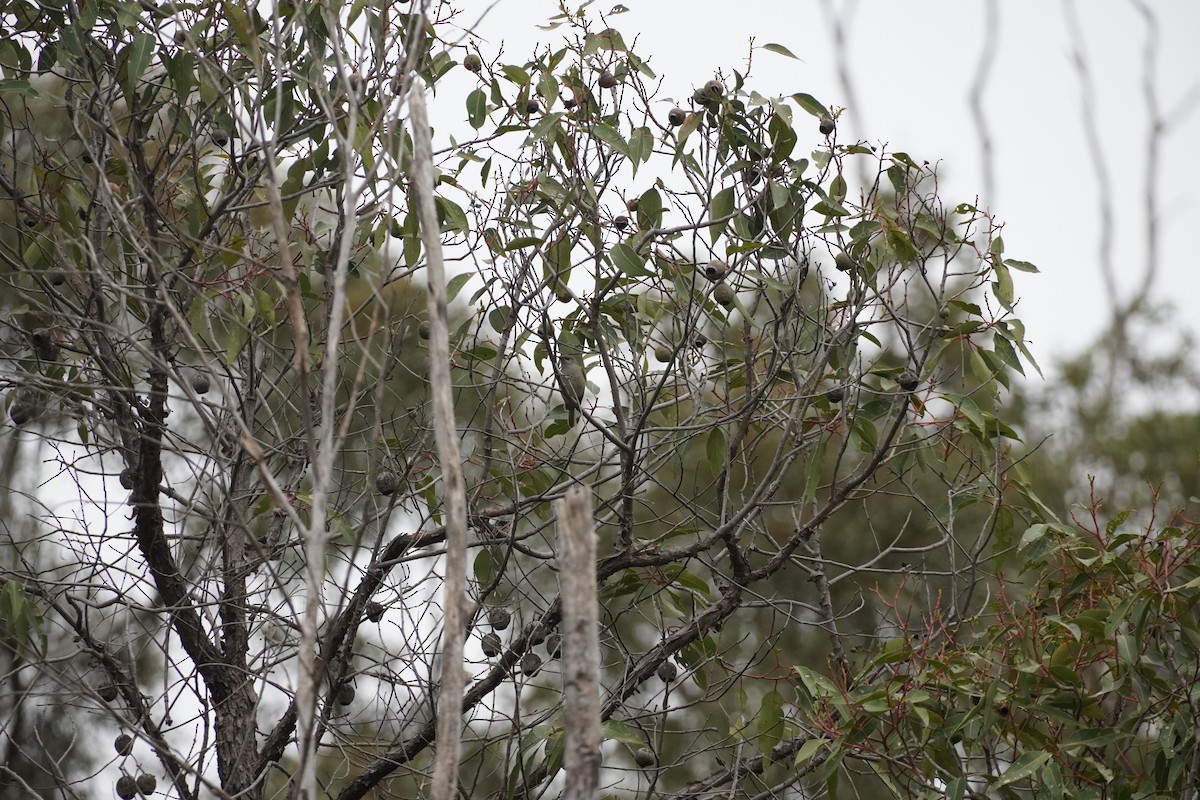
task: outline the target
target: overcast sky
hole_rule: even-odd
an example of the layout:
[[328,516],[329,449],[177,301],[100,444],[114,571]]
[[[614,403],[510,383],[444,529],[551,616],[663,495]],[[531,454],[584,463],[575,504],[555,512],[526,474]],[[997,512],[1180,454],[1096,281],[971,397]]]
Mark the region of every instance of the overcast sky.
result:
[[[609,20],[629,38],[639,36],[638,53],[649,56],[668,96],[685,97],[719,68],[745,70],[750,39],[787,45],[802,61],[762,51],[755,52],[750,86],[766,95],[806,91],[824,103],[848,107],[839,131],[841,140],[858,137],[940,163],[945,197],[967,201],[985,190],[985,171],[967,99],[985,41],[987,3],[956,0],[866,0],[851,3],[810,0],[623,0],[629,11]],[[1000,0],[996,56],[987,89],[985,112],[994,143],[995,192],[983,200],[1005,223],[1006,255],[1037,263],[1043,275],[1018,275],[1022,316],[1042,365],[1088,344],[1103,325],[1107,309],[1097,257],[1100,225],[1098,186],[1083,132],[1081,83],[1073,62],[1066,4],[1049,0]],[[1113,188],[1115,263],[1128,291],[1140,282],[1146,255],[1145,154],[1149,121],[1142,83],[1147,27],[1132,0],[1082,0],[1074,5],[1095,86],[1097,119]],[[1200,3],[1196,0],[1149,0],[1146,5],[1159,19],[1156,89],[1164,115],[1185,105],[1163,145],[1159,175],[1162,259],[1154,299],[1174,302],[1182,323],[1200,333],[1200,316],[1192,311],[1193,295],[1200,291],[1200,260],[1195,243],[1200,171],[1193,148],[1200,140],[1200,48]],[[559,34],[536,28],[558,11],[552,0],[500,0],[475,30],[486,39],[485,52],[504,41],[508,61],[523,62],[536,43],[553,43]],[[849,97],[838,77],[831,14],[843,14],[854,97]],[[608,11],[613,0],[599,0],[589,11]]]

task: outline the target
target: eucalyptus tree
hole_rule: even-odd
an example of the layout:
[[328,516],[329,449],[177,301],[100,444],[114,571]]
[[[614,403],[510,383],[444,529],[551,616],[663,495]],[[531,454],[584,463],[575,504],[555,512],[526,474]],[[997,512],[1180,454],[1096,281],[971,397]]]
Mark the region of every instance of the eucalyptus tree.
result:
[[[996,781],[1024,743],[980,769],[959,743],[1010,739],[968,716],[954,744],[937,730],[950,696],[969,695],[972,677],[926,668],[922,698],[895,688],[925,662],[906,636],[924,624],[930,641],[968,662],[1022,530],[1031,542],[1067,536],[1014,465],[1002,398],[1012,377],[1030,364],[1011,276],[1035,268],[1005,255],[1001,224],[984,208],[943,199],[930,161],[839,136],[842,109],[803,92],[767,97],[741,72],[663,77],[608,19],[565,8],[550,23],[553,42],[521,62],[488,49],[453,3],[279,4],[93,3],[11,6],[0,51],[4,129],[0,245],[4,306],[3,366],[14,508],[1,590],[7,664],[25,688],[3,700],[16,710],[73,708],[50,749],[13,738],[3,776],[14,789],[87,795],[95,769],[122,794],[159,789],[178,797],[352,797],[429,788],[440,705],[464,711],[457,785],[473,795],[525,796],[555,790],[564,761],[563,638],[555,501],[583,486],[594,508],[604,791],[614,794],[813,793],[847,779],[930,788]],[[434,131],[412,123],[431,91]]]

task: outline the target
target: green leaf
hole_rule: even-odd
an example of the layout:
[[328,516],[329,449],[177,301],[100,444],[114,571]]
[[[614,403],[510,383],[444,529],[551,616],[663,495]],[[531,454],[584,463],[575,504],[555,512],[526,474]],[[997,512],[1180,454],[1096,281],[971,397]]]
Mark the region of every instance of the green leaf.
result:
[[838,174],[833,179],[830,184],[828,191],[829,197],[833,200],[839,203],[843,202],[847,195],[847,183],[842,175]]
[[776,691],[772,691],[765,694],[755,721],[753,738],[761,755],[765,758],[769,758],[773,748],[782,740],[783,724],[783,708],[784,698]]
[[452,302],[457,296],[472,276],[471,272],[455,276],[447,284],[447,296],[448,302]]
[[1006,259],[1003,263],[1007,266],[1022,272],[1031,273],[1039,273],[1040,271],[1035,265],[1029,262],[1013,259]]
[[615,740],[629,746],[640,747],[645,743],[642,735],[622,722],[610,719],[602,723],[602,740]]
[[793,763],[797,766],[813,757],[817,752],[829,744],[829,741],[823,738],[810,738],[797,752]]
[[151,34],[141,33],[135,36],[130,52],[127,70],[127,79],[132,87],[140,80],[151,60],[154,52],[155,39]]
[[522,236],[511,239],[503,249],[507,252],[511,252],[523,249],[537,246],[542,244],[542,238],[538,236]]
[[609,253],[615,267],[625,274],[631,277],[651,277],[652,273],[645,268],[646,259],[627,243],[622,242],[615,245]]
[[1025,753],[1013,763],[1009,767],[992,785],[993,790],[1025,779],[1036,773],[1040,767],[1050,759],[1050,753],[1038,751]]
[[706,457],[714,475],[720,473],[725,462],[727,449],[724,431],[719,427],[715,427],[709,433],[706,443]]
[[526,87],[530,85],[531,79],[529,73],[520,67],[512,65],[506,65],[501,68],[501,73],[512,82],[522,87]]
[[995,281],[992,285],[993,291],[997,299],[1006,309],[1011,310],[1014,299],[1013,290],[1013,286],[1011,276],[1007,268],[998,260],[993,264]]
[[559,95],[559,83],[551,72],[543,72],[537,84],[537,92],[543,99],[547,108],[553,108],[557,102]]
[[483,127],[486,120],[488,103],[486,93],[481,89],[477,88],[469,94],[466,103],[468,115],[468,120],[472,127],[477,130]]
[[602,123],[598,123],[592,127],[592,134],[603,142],[609,145],[623,155],[628,157],[630,153],[629,145],[616,129],[609,125]]
[[692,133],[696,131],[701,123],[702,119],[702,114],[696,113],[692,113],[687,116],[683,125],[677,132],[676,159],[683,154],[683,145]]
[[633,164],[633,171],[635,175],[639,163],[648,162],[652,154],[655,139],[651,130],[644,126],[634,130],[629,141],[629,156]]
[[[734,209],[734,201],[735,191],[733,187],[727,187],[716,194],[712,200],[709,211],[710,219],[717,220],[730,216]],[[711,225],[709,229],[711,240],[715,244],[728,227],[729,219],[724,220]]]
[[836,201],[831,198],[826,198],[821,200],[813,206],[813,211],[824,216],[833,217],[849,216],[852,212]]
[[889,228],[887,235],[888,243],[897,259],[902,263],[908,264],[917,260],[918,254],[916,249],[911,240],[905,232],[897,228]]
[[802,108],[813,116],[819,119],[830,117],[829,109],[810,95],[805,93],[798,93],[791,96],[797,103]]
[[491,559],[490,551],[486,547],[479,551],[474,561],[473,570],[476,581],[482,586],[487,586],[492,582],[493,578]]
[[793,59],[800,60],[793,52],[782,44],[774,43],[769,43],[761,46],[761,49],[776,53]]
[[554,112],[543,116],[532,129],[531,134],[534,140],[544,140],[550,138],[552,133],[558,128],[560,120],[565,116],[560,112]]
[[661,227],[663,214],[663,205],[661,196],[657,189],[651,188],[645,192],[638,198],[636,214],[638,227],[644,231],[648,231]]

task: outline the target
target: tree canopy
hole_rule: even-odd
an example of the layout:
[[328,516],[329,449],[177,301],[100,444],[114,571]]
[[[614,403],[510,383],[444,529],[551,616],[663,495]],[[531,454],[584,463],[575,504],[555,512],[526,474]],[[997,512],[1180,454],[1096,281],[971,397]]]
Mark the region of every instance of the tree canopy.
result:
[[1175,512],[1106,511],[1099,495],[1069,514],[1045,494],[1009,400],[1019,376],[1038,369],[1018,315],[1014,277],[1038,269],[1005,251],[1002,221],[972,198],[943,198],[935,158],[841,136],[842,105],[804,92],[762,95],[747,73],[663,77],[614,15],[562,6],[538,52],[517,60],[471,35],[469,11],[450,2],[244,5],[214,3],[14,3],[3,15],[0,78],[0,377],[8,415],[0,605],[8,741],[0,759],[2,791],[50,796],[301,797],[438,796],[519,797],[578,792],[589,770],[605,796],[691,796],[1099,797],[1180,796],[1197,785],[1197,525]]

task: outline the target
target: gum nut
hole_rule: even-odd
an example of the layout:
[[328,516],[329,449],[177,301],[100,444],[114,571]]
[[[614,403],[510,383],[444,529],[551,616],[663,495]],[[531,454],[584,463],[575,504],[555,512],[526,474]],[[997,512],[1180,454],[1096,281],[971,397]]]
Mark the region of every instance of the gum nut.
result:
[[615,227],[619,230],[623,230],[628,227],[630,221],[628,216],[622,215],[617,215],[613,220],[614,227]]
[[693,342],[693,346],[697,348],[704,347],[708,342],[707,337],[702,333],[697,333],[694,338]]
[[110,683],[105,683],[98,688],[98,693],[101,699],[108,703],[116,700],[118,695],[118,690],[116,686]]
[[561,654],[562,635],[557,632],[553,632],[546,637],[545,648],[549,656],[556,658]]
[[470,53],[464,57],[462,64],[469,72],[478,73],[482,70],[482,59],[477,53]]
[[669,124],[673,127],[679,127],[683,125],[686,119],[687,114],[682,108],[674,107],[669,111],[667,116]]
[[494,632],[490,632],[482,637],[481,646],[484,655],[490,658],[499,655],[502,650],[503,646],[500,636]]
[[428,340],[430,337],[430,325],[428,320],[422,320],[418,326],[418,336],[423,340]]
[[525,110],[527,114],[536,114],[540,109],[540,102],[532,97],[525,102]]
[[155,776],[147,773],[143,773],[137,777],[136,781],[139,792],[144,795],[152,795],[156,789],[157,783]]
[[834,387],[825,394],[829,402],[836,404],[841,402],[844,398],[844,390],[840,387]]
[[819,130],[822,135],[829,136],[834,132],[836,127],[833,119],[828,117],[822,117],[819,123]]
[[707,278],[712,281],[719,281],[723,279],[728,271],[728,267],[726,263],[719,259],[713,259],[704,267],[704,273]]
[[123,800],[131,800],[138,794],[138,786],[136,780],[131,776],[127,775],[123,775],[116,781],[116,794]]
[[210,380],[207,375],[202,374],[198,374],[193,377],[192,383],[192,387],[195,392],[202,395],[208,392],[210,388]]
[[574,97],[570,95],[567,95],[562,98],[563,105],[567,110],[573,109],[576,105],[576,101]]
[[616,86],[617,82],[615,75],[609,71],[605,70],[600,74],[598,82],[600,87],[606,89],[610,89]]
[[395,473],[388,471],[380,472],[376,479],[376,488],[379,493],[385,496],[391,496],[397,490],[399,483],[399,478]]
[[507,609],[500,607],[493,607],[488,614],[488,619],[489,623],[494,630],[503,630],[507,629],[511,621],[511,614]]
[[377,623],[384,617],[385,609],[383,605],[374,601],[372,601],[366,604],[364,611],[366,617],[369,621]]
[[635,762],[639,767],[646,768],[654,765],[656,761],[655,753],[648,747],[641,747],[635,751],[634,758]]
[[536,653],[528,652],[521,658],[520,665],[522,673],[527,676],[532,677],[538,673],[542,665],[542,660]]
[[665,683],[671,683],[677,677],[678,671],[676,665],[669,661],[663,661],[658,667],[656,671],[657,676]]
[[672,360],[672,352],[671,348],[665,345],[660,345],[655,348],[654,353],[656,360],[661,363],[666,363]]
[[60,286],[66,281],[66,275],[65,271],[59,268],[52,268],[47,273],[47,278],[48,282],[55,286]]
[[340,688],[337,699],[340,706],[348,706],[352,704],[355,698],[356,692],[355,687],[349,684],[345,684]]
[[854,261],[849,255],[844,252],[838,252],[835,256],[835,267],[838,271],[847,272],[851,271],[854,266]]
[[718,81],[714,79],[706,82],[703,88],[704,94],[711,99],[715,99],[719,98],[723,95],[724,89],[723,85]]
[[35,408],[29,403],[19,401],[10,406],[9,416],[14,425],[21,426],[35,417]]
[[713,291],[713,297],[715,301],[723,307],[727,308],[733,305],[735,300],[735,295],[731,287],[726,283],[722,281],[716,284]]
[[114,748],[117,753],[122,756],[129,756],[133,749],[133,741],[132,737],[126,734],[120,734],[114,741]]
[[906,370],[897,378],[897,382],[904,391],[911,391],[917,388],[919,381],[918,377],[911,371]]

